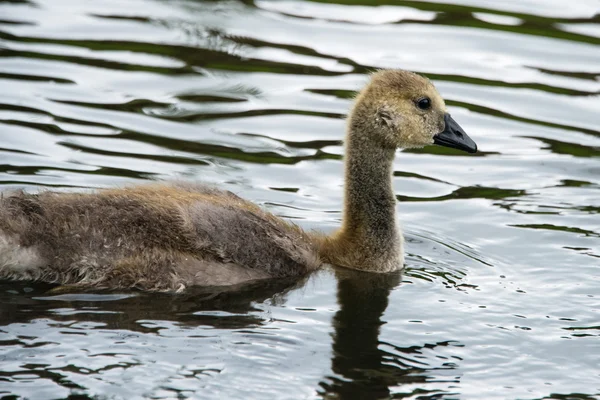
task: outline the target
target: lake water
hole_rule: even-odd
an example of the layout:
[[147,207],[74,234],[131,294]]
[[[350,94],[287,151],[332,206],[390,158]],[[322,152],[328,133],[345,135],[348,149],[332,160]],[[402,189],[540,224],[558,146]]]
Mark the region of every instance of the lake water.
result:
[[137,292],[48,294],[49,285],[0,282],[0,397],[36,399],[172,399],[382,399],[600,399],[600,3],[595,0],[555,0],[319,1],[0,0],[0,190],[49,188],[78,190],[162,179],[188,179],[217,183],[307,228],[330,231],[340,224],[342,193],[344,115],[371,70],[384,67],[410,69],[429,76],[446,99],[451,113],[480,146],[475,156],[438,146],[397,154],[394,185],[407,243],[406,273],[381,275],[326,268],[299,282],[267,282],[232,291],[209,292],[198,289],[178,296]]

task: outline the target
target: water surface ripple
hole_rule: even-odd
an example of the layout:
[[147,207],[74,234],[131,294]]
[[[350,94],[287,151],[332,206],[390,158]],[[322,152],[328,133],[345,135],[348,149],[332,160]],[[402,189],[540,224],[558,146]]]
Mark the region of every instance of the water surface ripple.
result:
[[454,117],[477,142],[481,151],[475,157],[437,146],[398,154],[393,181],[407,244],[407,269],[404,274],[377,275],[327,268],[300,282],[266,282],[231,291],[194,290],[180,296],[135,293],[52,293],[46,285],[0,282],[0,397],[36,399],[81,398],[222,398],[584,399],[600,398],[600,9],[598,1],[529,0],[494,2],[482,0],[382,1],[282,1],[105,0],[0,0],[0,189],[82,190],[159,179],[190,179],[219,184],[307,228],[334,230],[341,218],[344,116],[368,72],[383,67],[410,69],[430,76],[444,96]]

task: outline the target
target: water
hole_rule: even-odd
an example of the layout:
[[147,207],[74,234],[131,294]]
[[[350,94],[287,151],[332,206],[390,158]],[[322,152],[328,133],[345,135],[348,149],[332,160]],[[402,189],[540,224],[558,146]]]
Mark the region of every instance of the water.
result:
[[394,184],[407,242],[406,274],[376,275],[326,268],[301,282],[272,282],[214,294],[198,289],[177,297],[136,292],[49,294],[47,285],[0,282],[0,397],[36,399],[73,398],[236,398],[585,399],[600,398],[600,22],[598,1],[519,0],[498,2],[482,0],[308,2],[304,1],[157,1],[0,0],[0,189],[52,187],[63,190],[112,186],[155,179],[190,179],[217,183],[307,228],[330,230],[340,223],[344,116],[367,71],[381,67],[401,67],[429,75],[446,99],[453,116],[477,142],[481,151],[475,156],[440,147],[402,152],[396,159]]

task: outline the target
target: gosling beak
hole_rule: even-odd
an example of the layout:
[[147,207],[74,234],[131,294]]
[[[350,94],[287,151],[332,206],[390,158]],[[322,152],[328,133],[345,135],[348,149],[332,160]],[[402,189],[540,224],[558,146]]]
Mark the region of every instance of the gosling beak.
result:
[[434,138],[434,143],[439,145],[458,149],[472,153],[477,153],[477,145],[464,131],[456,121],[451,117],[449,113],[446,113],[444,117],[445,128],[442,132],[435,135]]

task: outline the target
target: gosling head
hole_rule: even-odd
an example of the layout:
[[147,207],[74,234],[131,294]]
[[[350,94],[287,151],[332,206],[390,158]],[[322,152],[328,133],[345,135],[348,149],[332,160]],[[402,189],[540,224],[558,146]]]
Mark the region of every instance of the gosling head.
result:
[[452,118],[446,109],[445,103],[431,82],[426,78],[411,72],[400,70],[382,70],[372,74],[371,81],[359,95],[350,122],[351,126],[356,126],[358,132],[369,132],[369,139],[373,139],[382,146],[388,148],[419,148],[433,143],[474,153],[478,150],[476,144]]

